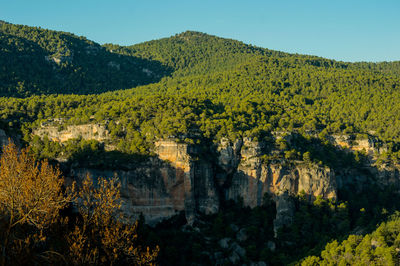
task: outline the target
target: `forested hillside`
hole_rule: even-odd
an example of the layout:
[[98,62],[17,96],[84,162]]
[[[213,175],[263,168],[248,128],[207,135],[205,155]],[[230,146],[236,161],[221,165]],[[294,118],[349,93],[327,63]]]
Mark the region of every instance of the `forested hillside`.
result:
[[387,74],[391,74],[396,76],[400,76],[400,61],[394,61],[392,62],[368,63],[366,62],[354,63],[353,66],[355,68],[359,68],[371,70]]
[[0,45],[2,73],[1,95],[24,97],[36,94],[91,94],[114,90],[131,88],[140,85],[157,82],[163,77],[174,76],[202,75],[225,71],[235,70],[240,65],[266,58],[284,65],[289,61],[292,66],[312,66],[330,68],[365,70],[398,76],[400,67],[398,62],[388,63],[358,63],[352,64],[311,56],[289,54],[257,47],[233,40],[220,38],[202,33],[188,31],[171,37],[130,46],[122,46],[111,44],[100,45],[85,38],[68,33],[21,25],[16,25],[5,22],[0,22]]
[[[117,92],[86,96],[71,95],[27,98],[23,99],[11,98],[2,98],[2,119],[19,128],[23,122],[25,128],[38,127],[42,122],[56,118],[62,118],[65,124],[77,124],[111,121],[109,127],[121,149],[130,153],[148,153],[152,142],[158,138],[172,138],[191,143],[202,141],[217,141],[222,137],[233,139],[239,136],[258,138],[262,139],[274,131],[295,132],[319,135],[321,137],[340,133],[378,136],[382,141],[390,143],[387,160],[398,161],[399,122],[400,108],[398,104],[400,77],[369,70],[348,68],[343,64],[323,59],[319,61],[306,56],[296,57],[277,57],[258,55],[238,64],[230,70],[222,70],[209,73],[164,78],[158,83]],[[30,138],[28,129],[26,139]],[[118,127],[113,126],[118,120]]]
[[[379,137],[388,148],[382,160],[398,162],[399,158],[400,108],[398,103],[400,78],[397,74],[398,62],[388,63],[346,63],[312,56],[296,55],[273,51],[244,44],[238,41],[220,38],[197,32],[187,32],[163,39],[126,47],[108,44],[102,47],[84,38],[65,33],[5,23],[1,23],[3,40],[1,60],[18,62],[13,64],[2,64],[2,86],[4,95],[20,95],[63,93],[93,93],[127,87],[133,76],[137,78],[138,84],[153,82],[153,84],[97,95],[70,95],[24,98],[1,98],[3,125],[8,130],[21,130],[25,140],[31,141],[30,131],[44,122],[62,118],[63,124],[106,123],[111,132],[113,145],[130,154],[148,155],[155,140],[161,138],[171,138],[188,143],[216,142],[224,136],[233,140],[238,137],[267,138],[273,131],[294,132],[317,135],[323,139],[329,135],[342,133],[363,136],[370,135]],[[42,149],[42,157],[57,157],[62,149]],[[297,157],[302,158],[303,150]]]
[[173,76],[184,76],[192,74],[207,74],[223,70],[231,70],[238,65],[259,56],[265,55],[279,57],[290,56],[284,53],[261,48],[245,44],[241,42],[217,37],[198,32],[188,31],[171,37],[130,46],[121,46],[109,44],[104,45],[107,49],[120,54],[139,57],[158,61],[174,70]]
[[135,57],[112,54],[96,43],[70,33],[53,31],[39,28],[20,25],[15,25],[0,21],[0,96],[11,96],[24,97],[37,94],[84,94],[99,93],[111,90],[131,88],[138,85],[150,83],[158,80],[163,76],[169,73],[168,69],[162,67],[159,63]]
[[399,251],[400,222],[399,213],[397,212],[386,222],[380,224],[376,230],[371,233],[364,236],[356,235],[351,235],[345,240],[340,243],[336,240],[326,245],[325,249],[321,253],[321,257],[311,256],[303,260],[301,265],[353,265],[357,264],[370,265],[399,265],[400,261],[398,255]]

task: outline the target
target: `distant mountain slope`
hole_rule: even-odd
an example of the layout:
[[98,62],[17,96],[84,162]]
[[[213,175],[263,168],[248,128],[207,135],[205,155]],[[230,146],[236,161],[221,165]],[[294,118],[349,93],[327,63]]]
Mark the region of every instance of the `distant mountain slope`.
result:
[[198,32],[189,31],[167,38],[165,38],[125,47],[116,45],[106,44],[105,47],[121,54],[135,56],[152,60],[156,60],[174,69],[176,74],[182,75],[189,74],[203,74],[218,70],[225,70],[230,69],[234,66],[256,56],[265,55],[269,55],[284,56],[284,53],[272,51],[251,46],[238,41],[227,39],[217,37]]
[[399,77],[400,77],[400,61],[395,61],[391,62],[382,62],[376,63],[362,62],[358,62],[353,64],[353,67],[363,69],[379,72],[386,74],[393,75]]
[[347,68],[348,64],[314,56],[290,54],[249,45],[239,41],[214,36],[199,32],[187,31],[171,37],[147,42],[130,46],[121,46],[110,44],[105,44],[104,47],[117,53],[125,55],[129,55],[158,61],[167,66],[175,70],[174,76],[182,76],[190,74],[208,74],[212,72],[219,71],[230,70],[239,65],[254,59],[261,57],[270,57],[278,59],[283,58],[296,58],[300,63],[328,67],[334,67]]
[[0,96],[28,96],[34,94],[70,93],[79,94],[97,93],[112,90],[129,88],[157,81],[169,72],[157,62],[130,56],[125,56],[111,53],[96,43],[69,33],[47,30],[39,28],[11,24],[0,21]]
[[[142,85],[159,82],[163,77],[178,78],[188,78],[192,76],[196,79],[203,75],[210,75],[214,73],[230,72],[242,75],[259,75],[255,73],[246,72],[246,68],[265,68],[301,69],[308,72],[307,67],[328,71],[335,69],[358,71],[365,76],[367,72],[384,74],[390,76],[400,76],[400,62],[366,63],[347,63],[314,56],[291,54],[257,47],[234,40],[214,36],[199,32],[187,31],[168,38],[164,38],[130,46],[122,46],[111,44],[100,45],[83,37],[79,37],[73,34],[20,25],[15,25],[0,21],[0,96],[12,96],[23,97],[40,94],[96,94],[108,91],[133,88]],[[285,76],[275,76],[284,83]]]
[[231,70],[238,65],[260,57],[274,58],[278,60],[285,58],[297,65],[310,65],[319,67],[368,70],[393,75],[400,76],[400,61],[375,63],[368,62],[350,63],[328,59],[316,56],[293,54],[252,46],[236,40],[228,39],[193,31],[187,31],[171,37],[146,42],[130,46],[122,46],[111,44],[102,45],[107,49],[120,54],[139,57],[158,61],[174,70],[174,76],[182,76],[190,74],[207,74],[217,71]]

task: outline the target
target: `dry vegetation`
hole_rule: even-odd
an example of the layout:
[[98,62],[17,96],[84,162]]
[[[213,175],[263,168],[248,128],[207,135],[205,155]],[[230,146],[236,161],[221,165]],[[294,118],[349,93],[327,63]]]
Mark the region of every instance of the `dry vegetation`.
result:
[[27,149],[20,150],[11,142],[4,148],[1,156],[0,187],[1,233],[0,237],[1,257],[1,265],[48,264],[60,263],[70,265],[93,265],[109,264],[116,265],[129,263],[135,265],[154,265],[158,250],[158,246],[152,251],[148,248],[142,248],[138,242],[137,224],[124,223],[119,210],[121,203],[119,190],[121,186],[116,179],[109,180],[100,179],[96,187],[88,175],[81,186],[75,185],[65,190],[63,186],[64,182],[59,170],[53,167],[46,161],[36,162]]

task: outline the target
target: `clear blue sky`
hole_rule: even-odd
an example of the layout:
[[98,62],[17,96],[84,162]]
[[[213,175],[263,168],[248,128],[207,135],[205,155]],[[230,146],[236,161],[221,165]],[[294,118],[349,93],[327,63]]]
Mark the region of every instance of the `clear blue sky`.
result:
[[0,19],[13,23],[66,31],[81,35],[100,43],[113,43],[128,45],[169,36],[188,30],[194,30],[238,40],[266,48],[294,53],[309,54],[345,61],[387,61],[400,60],[400,0],[313,0],[283,0],[265,1],[207,0],[134,0],[128,1],[114,0],[1,0]]

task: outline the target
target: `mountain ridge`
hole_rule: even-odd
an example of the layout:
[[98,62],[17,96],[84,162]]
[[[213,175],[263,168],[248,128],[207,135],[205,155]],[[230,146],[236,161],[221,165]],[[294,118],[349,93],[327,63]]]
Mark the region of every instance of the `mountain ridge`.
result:
[[[142,85],[159,82],[163,77],[183,77],[193,75],[201,75],[225,71],[231,71],[240,65],[259,60],[272,58],[278,62],[291,61],[291,64],[307,65],[369,71],[377,73],[400,76],[400,62],[364,63],[350,63],[328,59],[322,57],[287,53],[254,46],[236,40],[219,37],[195,31],[186,31],[170,37],[127,46],[108,44],[101,45],[82,36],[78,36],[67,32],[57,31],[2,22],[0,26],[0,57],[2,68],[0,95],[24,97],[37,94],[72,94],[90,94],[123,89],[127,89]],[[29,66],[33,66],[34,72]]]
[[[0,95],[5,96],[15,96],[24,97],[37,94],[63,93],[67,94],[76,93],[80,94],[97,93],[116,89],[129,88],[139,85],[157,81],[163,74],[155,72],[146,72],[142,69],[156,69],[158,64],[144,59],[113,54],[108,52],[98,44],[83,37],[79,37],[69,33],[49,30],[33,27],[4,23],[0,23],[0,64],[2,68]],[[24,43],[31,49],[24,49]],[[160,66],[160,71],[168,71]],[[41,77],[35,74],[41,73]]]

